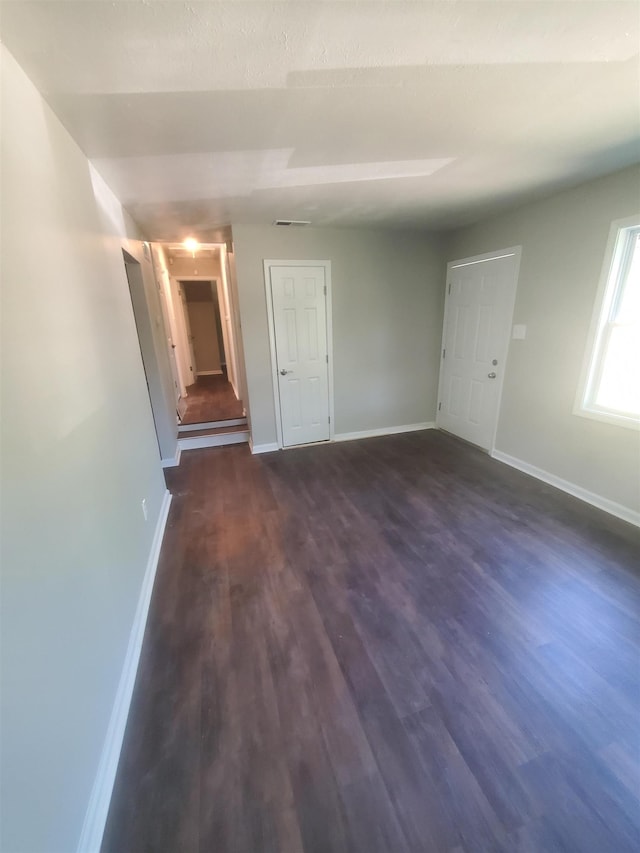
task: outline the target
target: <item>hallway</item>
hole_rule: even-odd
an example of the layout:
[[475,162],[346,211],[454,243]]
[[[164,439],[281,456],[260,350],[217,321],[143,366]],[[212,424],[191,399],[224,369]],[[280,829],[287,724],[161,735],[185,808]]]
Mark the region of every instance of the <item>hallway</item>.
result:
[[187,396],[184,401],[186,405],[184,414],[181,420],[181,425],[187,425],[241,418],[243,417],[243,409],[242,402],[237,400],[232,387],[225,374],[221,375],[200,376],[194,384],[187,387]]
[[636,850],[640,825],[631,764],[636,735],[639,578],[637,572],[638,530],[434,430],[254,456],[243,446],[193,452],[167,476],[174,499],[160,561],[131,711],[102,852],[196,853],[443,853],[452,851]]

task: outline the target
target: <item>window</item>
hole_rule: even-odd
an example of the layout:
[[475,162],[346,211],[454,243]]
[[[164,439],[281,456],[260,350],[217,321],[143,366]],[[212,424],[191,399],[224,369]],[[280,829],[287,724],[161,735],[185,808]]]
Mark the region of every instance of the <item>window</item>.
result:
[[583,392],[576,412],[582,415],[637,428],[640,424],[640,216],[631,221],[613,223],[604,269],[599,301],[590,336],[586,376],[582,384]]

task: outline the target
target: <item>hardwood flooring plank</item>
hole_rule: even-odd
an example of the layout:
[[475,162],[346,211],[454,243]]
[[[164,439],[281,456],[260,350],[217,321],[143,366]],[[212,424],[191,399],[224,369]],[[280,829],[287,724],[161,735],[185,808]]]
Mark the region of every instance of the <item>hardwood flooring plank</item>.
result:
[[181,420],[182,424],[192,424],[203,423],[220,420],[229,420],[242,417],[243,404],[236,399],[233,389],[225,374],[220,375],[201,376],[191,385],[187,386],[187,396],[183,398],[185,408]]
[[640,709],[640,531],[496,461],[449,436],[433,431],[297,449],[254,457],[242,445],[193,451],[165,475],[174,496],[153,594],[130,715],[102,849],[104,853],[535,853],[616,853],[640,848],[640,774],[637,731]]

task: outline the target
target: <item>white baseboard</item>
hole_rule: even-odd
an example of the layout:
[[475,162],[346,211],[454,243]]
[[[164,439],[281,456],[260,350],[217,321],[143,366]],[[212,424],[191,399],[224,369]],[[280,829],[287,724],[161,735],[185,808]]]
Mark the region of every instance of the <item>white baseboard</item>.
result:
[[220,375],[223,375],[223,371],[221,370],[210,370],[206,371],[198,371],[196,372],[196,376]]
[[640,526],[640,513],[585,489],[524,461],[495,449],[490,455],[495,459],[534,477],[571,495],[604,511],[636,526]]
[[238,432],[223,433],[211,435],[195,436],[191,437],[187,434],[183,437],[179,437],[178,442],[182,451],[210,447],[223,446],[242,443],[247,443],[249,436],[248,430],[236,431]]
[[177,445],[176,450],[174,457],[169,458],[160,460],[163,468],[175,467],[179,466],[181,453],[181,449],[179,445]]
[[345,441],[356,440],[370,437],[374,437],[404,433],[436,428],[435,422],[424,422],[420,423],[407,425],[387,427],[371,430],[335,434],[334,441]]
[[249,439],[251,453],[255,455],[259,454],[272,452],[277,451],[280,449],[277,443],[267,443],[258,445],[254,445],[251,439]]
[[167,489],[164,495],[157,522],[137,605],[126,654],[94,783],[91,793],[78,846],[77,853],[99,853],[107,817],[131,701],[140,655],[155,576],[172,496]]

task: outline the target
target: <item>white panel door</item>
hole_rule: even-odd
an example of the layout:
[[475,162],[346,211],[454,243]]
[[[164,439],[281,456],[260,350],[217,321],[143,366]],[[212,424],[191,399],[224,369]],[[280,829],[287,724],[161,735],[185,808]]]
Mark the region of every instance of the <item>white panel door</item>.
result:
[[326,290],[324,267],[308,266],[270,266],[270,281],[274,323],[276,362],[282,429],[283,447],[330,439]]
[[518,259],[516,253],[499,258],[451,265],[448,272],[437,425],[484,449],[491,449],[497,421],[500,392],[509,338],[515,293]]

